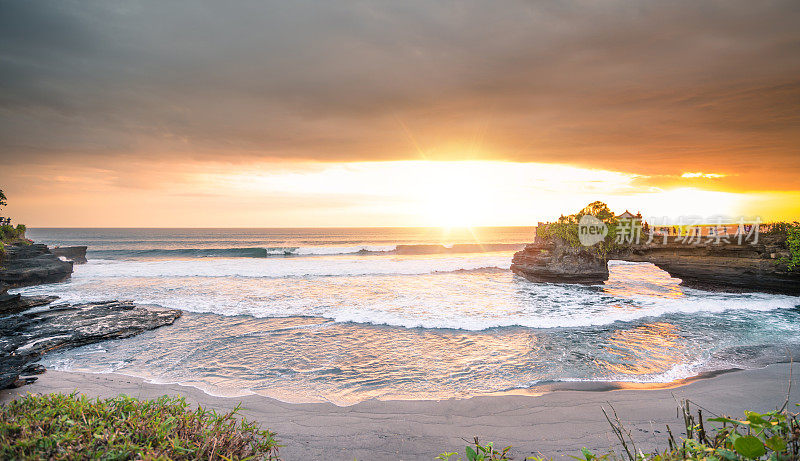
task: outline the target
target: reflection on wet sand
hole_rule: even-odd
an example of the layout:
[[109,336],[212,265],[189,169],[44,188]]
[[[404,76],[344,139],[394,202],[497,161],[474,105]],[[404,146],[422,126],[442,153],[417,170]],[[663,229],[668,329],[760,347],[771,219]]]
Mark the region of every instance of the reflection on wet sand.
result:
[[608,370],[611,375],[619,374],[624,375],[648,375],[664,373],[682,362],[683,354],[679,354],[681,347],[679,343],[678,328],[674,325],[664,322],[656,322],[625,330],[616,330],[609,339],[608,344],[603,347],[613,359],[596,361],[597,366]]
[[[603,347],[611,358],[594,360],[599,369],[606,369],[610,375],[650,375],[664,373],[682,362],[684,354],[680,353],[681,346],[677,326],[666,322],[652,322],[630,329],[620,329],[615,331]],[[602,288],[604,292],[620,298],[633,298],[641,296],[677,299],[686,296],[680,285],[680,280],[670,277],[668,273],[651,264],[629,264],[618,262],[613,264],[609,279]],[[620,308],[637,308],[629,305],[619,305]]]

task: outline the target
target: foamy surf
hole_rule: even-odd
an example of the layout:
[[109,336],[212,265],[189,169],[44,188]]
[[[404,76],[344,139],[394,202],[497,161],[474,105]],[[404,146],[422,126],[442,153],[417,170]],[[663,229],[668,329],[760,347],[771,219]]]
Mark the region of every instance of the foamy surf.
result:
[[449,245],[437,244],[405,244],[383,245],[333,246],[281,246],[257,247],[203,248],[204,247],[186,248],[115,249],[88,250],[87,255],[88,259],[169,259],[182,258],[186,259],[199,258],[256,258],[349,255],[443,255],[447,254],[504,252],[517,251],[524,247],[524,243],[474,243]]
[[502,246],[474,243],[471,235],[449,244],[422,235],[428,230],[383,230],[240,230],[233,240],[229,230],[86,230],[96,241],[83,241],[96,251],[117,251],[78,266],[68,282],[21,289],[28,294],[56,294],[73,303],[117,298],[184,310],[185,315],[173,325],[124,340],[104,342],[102,351],[91,346],[49,356],[47,365],[67,370],[114,372],[145,377],[154,381],[184,383],[229,396],[252,392],[291,401],[327,401],[348,404],[372,398],[447,398],[489,394],[547,383],[666,383],[730,367],[749,368],[780,360],[786,349],[800,351],[800,297],[752,293],[715,293],[690,289],[651,264],[610,261],[610,278],[604,285],[588,286],[531,283],[508,271],[513,250],[529,231],[500,230],[482,239]]
[[[339,322],[418,328],[478,331],[513,326],[541,329],[599,326],[671,315],[704,316],[729,312],[765,312],[780,309],[792,309],[800,304],[800,297],[754,293],[713,293],[680,287],[677,281],[650,264],[610,265],[611,279],[603,286],[529,283],[500,267],[508,259],[484,255],[470,258],[402,258],[394,260],[379,258],[260,261],[238,259],[206,261],[96,261],[79,267],[72,281],[61,285],[59,292],[64,300],[70,302],[94,301],[110,297],[196,312],[263,318],[296,316],[324,318]],[[624,279],[618,274],[635,266],[639,279]],[[49,289],[40,286],[26,289],[27,293],[46,293]]]
[[270,278],[340,276],[387,275],[413,275],[462,270],[472,270],[484,268],[507,268],[509,264],[509,254],[483,254],[464,257],[455,257],[443,255],[432,258],[410,257],[398,257],[392,258],[369,256],[354,258],[322,256],[318,258],[260,259],[237,258],[156,260],[91,260],[85,265],[79,266],[73,275],[74,279],[126,277],[255,277]]

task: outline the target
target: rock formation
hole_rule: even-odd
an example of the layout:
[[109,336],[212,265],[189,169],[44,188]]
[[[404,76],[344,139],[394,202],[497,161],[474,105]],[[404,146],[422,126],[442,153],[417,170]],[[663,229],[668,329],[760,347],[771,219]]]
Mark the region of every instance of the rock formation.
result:
[[59,298],[56,296],[29,296],[23,297],[19,294],[12,295],[7,293],[9,286],[0,282],[0,316],[18,313],[34,307],[46,305]]
[[575,248],[558,239],[546,242],[539,239],[533,243],[528,245],[522,250],[515,254],[512,261],[511,270],[518,275],[522,276],[531,281],[536,282],[593,284],[601,283],[608,279],[609,274],[606,260],[599,258],[584,247]]
[[[108,301],[73,305],[63,304],[43,308],[56,300],[58,296],[24,296],[7,293],[8,288],[64,281],[71,276],[74,263],[85,262],[86,246],[59,248],[52,251],[44,244],[18,244],[5,246],[3,258],[0,262],[0,389],[20,386],[37,379],[32,375],[44,372],[44,367],[34,363],[46,352],[85,345],[110,339],[126,338],[148,330],[171,324],[182,314],[180,310],[147,308],[125,301]],[[64,261],[60,256],[73,261]]]
[[[31,363],[40,359],[41,354],[55,350],[76,347],[105,340],[125,338],[162,326],[172,324],[182,314],[179,310],[147,308],[135,305],[131,302],[108,301],[73,305],[64,304],[33,312],[11,315],[0,315],[0,389],[11,386],[15,387],[33,381],[36,377],[26,377],[27,374],[37,374],[43,372],[43,367]],[[30,298],[23,297],[18,301],[29,307],[36,304],[42,306],[43,299],[32,302]]]
[[68,247],[55,247],[50,249],[51,253],[56,256],[60,257],[73,262],[76,264],[83,264],[87,262],[86,256],[87,246],[72,246]]
[[781,258],[788,255],[787,250],[769,236],[763,236],[757,244],[732,242],[719,244],[709,243],[690,245],[683,243],[676,239],[665,244],[635,245],[621,250],[612,255],[611,259],[650,262],[667,272],[673,277],[681,279],[683,285],[695,288],[726,291],[756,291],[800,295],[800,272],[791,272],[780,262]]
[[59,282],[69,278],[73,271],[73,263],[69,261],[64,261],[53,255],[46,245],[40,244],[30,244],[28,245],[5,245],[5,254],[0,264],[0,282],[15,287],[34,285],[38,284]]
[[623,246],[602,258],[595,255],[586,247],[575,248],[559,239],[547,242],[538,240],[513,256],[511,271],[535,282],[576,283],[600,283],[608,279],[607,260],[611,259],[638,262],[651,262],[674,277],[681,279],[684,285],[697,288],[725,291],[759,291],[800,295],[800,272],[791,272],[779,261],[789,253],[777,238],[763,234],[757,244],[736,241],[716,243],[688,244],[672,237],[665,245],[662,241],[645,244]]

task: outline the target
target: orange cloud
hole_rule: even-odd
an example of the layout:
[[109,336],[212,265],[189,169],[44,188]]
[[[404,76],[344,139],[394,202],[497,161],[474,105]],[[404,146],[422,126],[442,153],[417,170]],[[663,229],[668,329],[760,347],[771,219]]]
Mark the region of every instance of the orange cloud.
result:
[[724,174],[716,173],[691,172],[686,172],[681,175],[682,178],[697,178],[716,179],[723,178],[729,175]]

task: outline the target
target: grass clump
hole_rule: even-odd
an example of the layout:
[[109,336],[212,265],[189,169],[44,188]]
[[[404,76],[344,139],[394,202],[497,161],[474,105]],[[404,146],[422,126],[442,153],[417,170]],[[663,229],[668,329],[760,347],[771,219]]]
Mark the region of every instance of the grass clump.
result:
[[70,394],[28,395],[0,407],[0,459],[137,459],[214,459],[219,460],[278,459],[278,445],[272,432],[260,429],[257,424],[238,418],[239,406],[224,415],[201,408],[191,411],[184,399],[164,396],[154,400],[140,400],[123,395],[109,399],[91,399],[74,393]]

